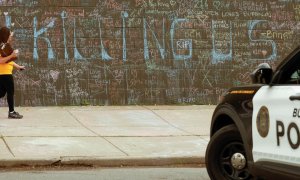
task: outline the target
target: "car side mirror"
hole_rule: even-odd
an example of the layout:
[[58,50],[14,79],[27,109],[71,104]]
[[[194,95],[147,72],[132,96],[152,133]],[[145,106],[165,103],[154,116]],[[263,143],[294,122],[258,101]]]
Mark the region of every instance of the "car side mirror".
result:
[[251,79],[253,84],[269,84],[271,82],[273,74],[273,71],[269,64],[265,63],[263,63],[259,65],[257,69],[253,71],[250,75]]

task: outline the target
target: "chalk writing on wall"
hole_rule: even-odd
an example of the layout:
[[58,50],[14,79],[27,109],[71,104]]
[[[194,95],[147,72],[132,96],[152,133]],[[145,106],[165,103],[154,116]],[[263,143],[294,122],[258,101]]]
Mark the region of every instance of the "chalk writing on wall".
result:
[[[16,105],[27,106],[52,105],[86,105],[161,104],[216,104],[220,95],[230,87],[250,83],[249,75],[260,62],[267,62],[274,66],[298,45],[300,41],[300,0],[292,0],[268,1],[232,0],[160,0],[156,1],[146,0],[119,1],[113,0],[12,0],[10,1],[0,1],[0,21],[2,26],[8,26],[15,32],[14,47],[20,50],[18,63],[27,66],[27,71],[15,73],[16,93]],[[0,103],[6,104],[3,98]]]

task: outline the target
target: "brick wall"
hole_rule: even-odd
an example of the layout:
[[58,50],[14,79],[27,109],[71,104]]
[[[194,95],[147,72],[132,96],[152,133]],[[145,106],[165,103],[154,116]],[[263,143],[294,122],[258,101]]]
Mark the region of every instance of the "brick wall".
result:
[[[273,67],[300,43],[300,0],[156,0],[133,0],[129,1],[111,0],[0,0],[0,23],[10,27],[15,33],[14,47],[20,50],[18,63],[27,67],[27,71],[15,72],[16,105],[26,106],[67,105],[82,105],[86,104],[99,105],[156,104],[213,104],[217,103],[219,96],[230,87],[250,83],[249,74],[261,62],[269,62]],[[5,98],[0,102],[5,105]]]

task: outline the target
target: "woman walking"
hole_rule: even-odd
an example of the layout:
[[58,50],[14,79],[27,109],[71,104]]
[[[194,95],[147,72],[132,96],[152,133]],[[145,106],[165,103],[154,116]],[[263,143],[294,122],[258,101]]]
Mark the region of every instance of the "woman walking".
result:
[[[18,51],[14,50],[11,55],[4,57],[3,58],[0,54],[0,98],[5,97],[3,96],[7,95],[7,102],[9,107],[8,118],[19,119],[23,118],[24,117],[14,110],[14,84],[12,72],[13,72],[13,68],[15,68],[19,70],[21,70],[25,69],[25,67],[19,65],[13,61],[11,60],[17,58],[17,55]],[[1,29],[0,27],[0,45],[2,46],[3,44],[10,43],[12,39],[13,34],[14,33],[10,31],[10,29],[6,27],[2,27]]]

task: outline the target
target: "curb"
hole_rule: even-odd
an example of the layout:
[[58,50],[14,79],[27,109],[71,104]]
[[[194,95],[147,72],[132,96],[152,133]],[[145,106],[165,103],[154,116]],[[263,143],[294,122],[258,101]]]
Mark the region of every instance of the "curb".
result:
[[58,158],[40,159],[29,159],[23,158],[21,159],[0,159],[0,167],[14,167],[31,166],[47,166],[52,165],[61,160]]
[[133,166],[164,166],[179,165],[183,166],[200,165],[204,165],[205,161],[204,157],[148,157],[144,158],[146,157],[120,158],[115,158],[91,157],[84,157],[80,158],[76,157],[62,157],[61,164],[64,165],[82,165],[93,166],[112,167]]
[[127,167],[134,166],[194,166],[205,165],[205,157],[145,157],[134,157],[130,158],[126,157],[113,158],[99,157],[60,157],[62,158],[38,159],[0,159],[0,167],[7,167],[5,168],[13,167],[36,166],[84,166],[107,167],[118,167],[129,166]]

